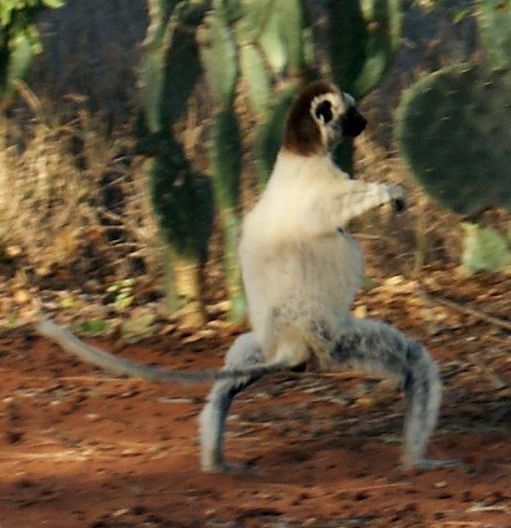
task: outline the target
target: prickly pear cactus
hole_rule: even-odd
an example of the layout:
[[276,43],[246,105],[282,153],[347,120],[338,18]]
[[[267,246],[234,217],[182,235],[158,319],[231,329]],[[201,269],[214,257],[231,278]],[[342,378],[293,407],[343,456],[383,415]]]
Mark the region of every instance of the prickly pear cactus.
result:
[[479,0],[477,4],[478,8],[478,21],[481,44],[485,50],[486,58],[491,67],[495,69],[506,69],[511,67],[511,2],[508,0]]
[[255,165],[261,186],[263,186],[270,174],[276,159],[282,140],[287,112],[294,98],[301,89],[302,84],[296,82],[284,88],[274,95],[275,102],[270,111],[267,119],[259,123],[257,126],[254,143],[254,151]]
[[[242,84],[248,95],[248,101],[256,119],[254,156],[256,169],[261,186],[265,184],[275,160],[281,141],[286,112],[290,102],[303,86],[317,75],[313,73],[317,65],[310,24],[307,15],[307,3],[303,0],[240,0],[233,2],[239,8],[234,26],[239,55]],[[323,39],[327,44],[327,69],[335,81],[346,91],[358,98],[369,92],[381,79],[388,67],[400,40],[401,16],[401,0],[359,0],[347,2],[328,0],[322,8],[329,28]],[[347,140],[336,158],[343,167],[351,172],[353,147]]]
[[38,30],[35,23],[36,15],[42,10],[48,8],[61,8],[66,0],[0,0],[0,98],[7,98],[14,92],[17,82],[23,78],[34,56],[41,52],[42,46]]
[[233,104],[238,76],[237,50],[233,32],[230,26],[228,14],[221,4],[217,9],[210,11],[206,16],[204,22],[204,31],[201,37],[202,44],[201,49],[201,57],[209,87],[217,105],[225,108]]
[[[356,99],[360,99],[372,90],[381,80],[390,65],[400,41],[402,14],[400,0],[363,0],[344,2],[330,0],[328,4],[328,40],[330,69],[334,80],[342,90],[351,94]],[[336,162],[348,173],[353,174],[353,150],[352,141],[348,139],[341,143],[335,154]]]
[[271,77],[269,72],[261,50],[254,44],[245,44],[239,48],[240,66],[244,78],[246,90],[251,108],[256,118],[266,116],[268,112],[270,104],[270,98],[272,91]]
[[490,206],[501,206],[511,210],[511,70],[506,63],[511,61],[503,46],[511,52],[511,2],[496,3],[492,0],[480,0],[479,24],[486,61],[481,64],[463,64],[448,67],[427,76],[415,84],[403,98],[398,109],[396,130],[400,151],[417,182],[439,203],[461,214],[474,214]]
[[234,106],[235,95],[239,77],[238,54],[232,23],[233,13],[228,2],[216,1],[215,8],[206,15],[202,36],[201,57],[209,87],[216,104],[216,112],[212,121],[208,144],[210,167],[216,204],[222,229],[223,247],[223,266],[230,305],[229,318],[232,322],[240,322],[245,316],[245,300],[242,289],[240,272],[237,260],[237,246],[241,223],[239,212],[242,147],[238,121]]
[[140,75],[144,113],[144,125],[140,132],[143,149],[150,157],[146,164],[149,191],[153,209],[159,225],[165,256],[166,283],[165,290],[167,307],[170,312],[179,312],[183,326],[198,327],[205,323],[205,313],[202,301],[202,269],[207,253],[207,247],[212,228],[213,212],[213,199],[209,179],[194,170],[173,132],[172,127],[185,110],[191,90],[200,74],[197,45],[194,33],[203,19],[204,10],[192,3],[173,0],[150,0],[148,5],[151,22],[145,43],[145,54],[142,60]]
[[280,147],[287,109],[293,97],[303,86],[309,77],[310,44],[306,37],[307,20],[305,2],[301,0],[274,1],[270,0],[239,0],[240,15],[234,24],[237,45],[239,50],[240,74],[242,85],[248,96],[248,101],[256,121],[253,152],[256,171],[261,188],[266,184]]
[[343,91],[348,92],[356,98],[361,98],[373,89],[381,79],[389,66],[400,41],[402,16],[400,0],[362,0],[346,2],[340,2],[336,0],[330,0],[328,8],[329,16],[329,51],[333,78]]
[[266,26],[259,38],[260,44],[273,71],[279,74],[286,72],[291,76],[295,75],[300,72],[304,65],[305,59],[304,55],[303,34],[305,23],[305,9],[303,0],[288,0],[284,1],[274,1],[271,5],[267,17]]
[[403,98],[397,114],[397,135],[401,152],[417,181],[435,200],[461,214],[474,214],[490,205],[500,205],[511,210],[511,98],[506,77],[498,73],[488,73],[479,67],[465,64],[446,68],[419,81]]
[[236,211],[239,205],[241,177],[241,158],[242,148],[239,128],[236,114],[232,108],[228,108],[217,113],[211,127],[209,145],[209,157],[216,202],[220,212],[225,210]]
[[493,273],[507,268],[511,269],[511,243],[498,230],[491,228],[482,228],[475,224],[463,223],[461,225],[465,235],[463,244],[462,264],[469,275],[482,271]]

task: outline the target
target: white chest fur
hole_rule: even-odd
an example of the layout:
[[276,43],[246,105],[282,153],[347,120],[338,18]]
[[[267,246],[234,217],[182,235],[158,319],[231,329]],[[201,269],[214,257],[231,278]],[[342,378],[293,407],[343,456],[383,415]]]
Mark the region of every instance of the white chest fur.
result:
[[350,179],[325,156],[303,157],[284,152],[280,153],[268,186],[258,203],[245,219],[240,249],[242,271],[253,329],[263,349],[268,346],[268,328],[272,328],[271,319],[276,311],[280,313],[285,309],[301,328],[315,323],[316,317],[333,330],[338,323],[340,314],[347,313],[359,286],[363,267],[363,257],[358,245],[342,228],[329,213],[335,189]]

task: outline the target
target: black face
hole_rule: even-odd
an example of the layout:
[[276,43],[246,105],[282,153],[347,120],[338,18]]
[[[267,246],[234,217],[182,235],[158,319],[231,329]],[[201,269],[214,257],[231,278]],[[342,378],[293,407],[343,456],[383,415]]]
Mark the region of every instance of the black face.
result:
[[354,106],[350,107],[342,118],[341,123],[342,130],[343,136],[354,137],[358,136],[365,128],[367,124],[367,120],[360,114]]

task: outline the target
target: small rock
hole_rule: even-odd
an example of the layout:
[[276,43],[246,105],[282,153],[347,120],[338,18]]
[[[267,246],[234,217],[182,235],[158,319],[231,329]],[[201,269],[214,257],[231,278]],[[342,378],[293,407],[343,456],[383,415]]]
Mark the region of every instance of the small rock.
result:
[[443,500],[450,499],[453,497],[452,493],[446,492],[442,492],[437,495],[437,497],[438,499]]
[[129,449],[126,449],[121,452],[121,456],[124,457],[138,456],[141,454],[140,451],[132,448],[127,448]]
[[136,505],[131,508],[131,513],[138,516],[146,514],[148,511],[146,507],[142,505]]
[[369,499],[369,494],[365,492],[362,491],[355,494],[354,499],[357,501],[362,501],[367,499],[368,497]]
[[112,513],[112,517],[116,518],[121,517],[129,513],[129,509],[125,508],[122,508]]
[[15,444],[19,442],[20,442],[24,435],[24,432],[17,430],[9,430],[4,432],[4,436],[7,443],[11,444]]
[[17,304],[24,304],[28,303],[31,299],[32,298],[29,292],[25,290],[21,289],[20,290],[16,290],[16,291],[13,296],[14,299]]
[[462,494],[462,502],[472,502],[474,499],[472,494],[471,491],[467,490],[464,490]]

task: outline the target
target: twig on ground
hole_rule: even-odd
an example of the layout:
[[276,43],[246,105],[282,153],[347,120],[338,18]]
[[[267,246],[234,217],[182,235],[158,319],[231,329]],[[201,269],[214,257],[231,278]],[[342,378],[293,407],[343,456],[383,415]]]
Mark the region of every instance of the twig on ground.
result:
[[[497,318],[473,308],[462,306],[455,302],[436,295],[432,295],[419,288],[418,295],[430,302],[436,302],[452,309],[472,316],[504,329],[511,331],[511,322]],[[497,389],[509,388],[511,386],[506,380],[496,373],[475,354],[472,354],[470,357],[473,362],[479,369],[483,371],[495,387]]]
[[421,289],[418,290],[418,295],[429,301],[438,303],[460,312],[488,322],[501,328],[511,331],[511,322],[489,315],[477,309],[463,306],[456,302],[439,296],[430,294]]
[[469,357],[476,366],[485,374],[495,387],[495,388],[499,390],[504,388],[508,388],[511,386],[506,380],[496,373],[487,365],[479,358],[478,354],[471,354]]

